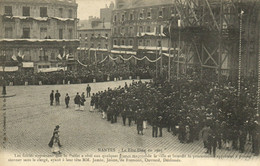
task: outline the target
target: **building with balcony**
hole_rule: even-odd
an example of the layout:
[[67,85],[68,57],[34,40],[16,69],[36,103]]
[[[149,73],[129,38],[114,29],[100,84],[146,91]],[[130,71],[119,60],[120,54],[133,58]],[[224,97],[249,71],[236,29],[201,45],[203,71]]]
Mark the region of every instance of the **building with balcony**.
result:
[[[22,55],[23,61],[19,66],[21,69],[26,68],[32,68],[34,72],[44,71],[45,69],[49,71],[57,69],[61,67],[65,69],[66,67],[72,71],[75,67],[76,51],[79,44],[77,37],[77,4],[75,0],[0,0],[0,56],[5,56],[5,66],[14,65],[13,57]],[[62,61],[57,57],[63,57]]]
[[80,60],[86,61],[91,64],[91,63],[95,62],[100,61],[107,55],[110,50],[110,45],[111,29],[110,24],[109,22],[105,22],[93,23],[92,21],[92,25],[90,27],[84,28],[78,30],[78,34],[80,42],[80,46],[78,49],[78,56]]
[[100,9],[100,18],[91,16],[90,15],[89,20],[85,21],[83,20],[79,22],[83,22],[82,23],[78,29],[78,35],[80,42],[80,46],[78,49],[78,56],[80,60],[85,62],[86,63],[91,64],[102,60],[108,55],[109,55],[111,43],[111,18],[112,12],[114,8],[114,3],[112,2],[111,1],[110,5]]
[[178,17],[175,10],[174,4],[172,0],[164,0],[160,1],[156,0],[138,0],[116,0],[115,7],[116,7],[112,14],[111,27],[112,32],[111,43],[111,52],[115,56],[118,54],[127,56],[132,55],[141,57],[146,56],[150,59],[154,60],[164,54],[166,56],[162,56],[163,61],[168,60],[167,55],[168,57],[170,52],[172,54],[178,50],[176,47],[176,43],[170,41],[170,40],[163,32],[164,28],[168,26],[172,20],[176,20],[176,27],[177,23]]

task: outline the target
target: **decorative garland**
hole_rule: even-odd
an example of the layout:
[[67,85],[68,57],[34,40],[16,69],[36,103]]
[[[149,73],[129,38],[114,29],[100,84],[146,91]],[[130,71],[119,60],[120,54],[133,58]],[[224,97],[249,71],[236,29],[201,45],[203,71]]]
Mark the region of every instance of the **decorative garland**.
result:
[[108,57],[107,55],[103,60],[99,62],[99,64],[103,63]]
[[[112,60],[115,61],[119,59],[117,58],[120,58],[125,61],[128,61],[133,58],[140,61],[145,59],[152,63],[159,61],[161,58],[161,56],[158,58],[154,60],[149,59],[147,56],[145,56],[141,58],[139,58],[135,56],[131,55],[131,57],[127,58],[125,58],[121,55],[117,56],[119,57],[114,58],[110,55],[107,56],[101,61],[97,63],[100,64],[104,62],[105,62],[108,57]],[[90,66],[91,65],[86,65],[81,62],[78,60],[77,61],[78,63],[83,66],[86,67]]]
[[143,58],[139,58],[137,57],[132,55],[131,57],[127,58],[123,58],[122,54],[121,56],[120,54],[119,57],[114,58],[110,55],[109,54],[109,58],[114,61],[118,59],[119,58],[120,58],[125,61],[129,61],[130,59],[135,58],[135,59],[140,61],[146,59],[150,62],[153,63],[161,59],[161,57],[157,58],[156,60],[152,60],[150,59],[146,56],[142,57]]
[[86,65],[82,63],[78,60],[76,61],[81,65],[85,67],[88,67],[90,65]]

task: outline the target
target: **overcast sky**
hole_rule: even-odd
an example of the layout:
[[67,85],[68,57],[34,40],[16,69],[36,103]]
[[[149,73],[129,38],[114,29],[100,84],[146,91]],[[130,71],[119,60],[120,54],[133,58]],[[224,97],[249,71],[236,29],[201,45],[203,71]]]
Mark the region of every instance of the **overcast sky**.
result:
[[81,21],[82,20],[88,19],[89,16],[95,16],[100,17],[100,8],[105,8],[106,3],[109,7],[110,2],[113,1],[114,3],[114,0],[76,0],[76,1],[78,4],[78,17]]

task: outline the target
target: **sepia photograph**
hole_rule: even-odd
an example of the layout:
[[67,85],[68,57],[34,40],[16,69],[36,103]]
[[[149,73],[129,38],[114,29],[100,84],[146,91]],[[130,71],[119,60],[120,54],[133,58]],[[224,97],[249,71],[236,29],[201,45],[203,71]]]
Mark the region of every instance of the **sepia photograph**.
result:
[[0,166],[42,166],[60,166],[115,165],[122,166],[147,165],[151,166],[164,165],[256,166],[260,164],[260,119],[259,115],[260,107],[260,0],[0,0]]

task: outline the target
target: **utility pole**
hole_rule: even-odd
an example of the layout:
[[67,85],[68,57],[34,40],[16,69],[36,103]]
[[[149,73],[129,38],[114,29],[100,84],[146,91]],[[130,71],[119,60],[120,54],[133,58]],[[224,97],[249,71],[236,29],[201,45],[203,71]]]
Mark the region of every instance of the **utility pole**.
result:
[[238,72],[238,96],[240,96],[241,88],[241,66],[242,68],[241,63],[242,53],[241,55],[242,47],[242,21],[244,12],[245,11],[241,10],[240,17],[240,28],[239,43],[239,57]]
[[181,35],[180,37],[181,34],[180,35],[181,26],[181,19],[179,19],[178,22],[178,48],[177,63],[177,81],[179,78],[179,72],[180,68],[179,64],[180,50],[180,46],[181,40],[180,42],[181,38]]
[[169,56],[168,63],[168,80],[170,83],[171,79],[171,22],[170,20],[169,31],[169,35],[170,37],[168,41],[168,47],[169,51],[168,49]]

